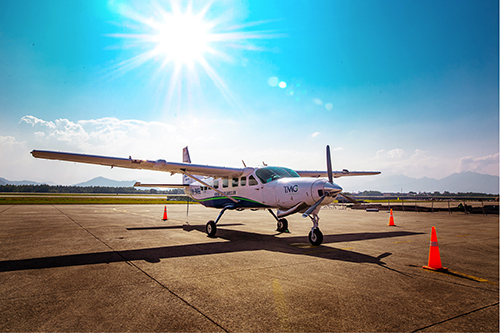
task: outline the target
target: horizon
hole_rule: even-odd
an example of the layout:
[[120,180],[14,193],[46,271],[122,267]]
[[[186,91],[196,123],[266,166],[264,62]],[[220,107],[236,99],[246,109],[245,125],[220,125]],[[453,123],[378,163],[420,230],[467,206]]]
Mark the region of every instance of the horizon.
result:
[[189,146],[193,163],[232,166],[271,164],[306,170],[326,169],[325,146],[331,145],[333,169],[376,170],[387,176],[402,175],[413,178],[443,179],[453,174],[467,171],[499,176],[498,1],[362,1],[269,2],[261,1],[227,2],[134,1],[62,0],[0,1],[0,71],[0,88],[4,92],[0,98],[0,151],[4,158],[0,174],[7,179],[51,180],[60,184],[76,184],[99,176],[111,179],[137,179],[143,182],[175,182],[177,178],[166,173],[122,169],[33,159],[29,151],[38,149],[177,162],[182,160],[182,147]]
[[[464,172],[456,173],[442,179],[438,179],[426,177],[418,178],[413,178],[402,175],[395,175],[384,177],[390,180],[403,177],[407,181],[414,183],[400,183],[399,181],[397,186],[390,182],[379,182],[375,179],[365,182],[359,177],[343,177],[335,182],[343,187],[344,191],[350,193],[357,193],[365,191],[378,191],[384,193],[396,193],[407,194],[412,192],[423,193],[448,192],[453,194],[462,193],[481,193],[491,195],[499,195],[499,177],[495,176],[468,171]],[[118,180],[99,176],[79,183],[71,184],[58,184],[51,181],[43,182],[36,182],[28,180],[11,180],[0,177],[1,181],[14,182],[0,185],[12,185],[16,186],[33,185],[66,186],[70,187],[77,186],[127,187],[117,183],[129,183],[132,185],[138,179],[131,180]],[[444,186],[441,182],[449,178],[460,176],[471,176],[475,177],[479,176],[496,177],[495,185],[491,186],[485,184],[485,178],[480,182],[471,183],[471,180],[464,182],[464,178],[460,182],[462,189],[458,189],[456,184]],[[93,183],[100,180],[102,185],[91,185],[86,183]],[[410,187],[411,189],[406,188],[407,191],[403,191],[403,187],[399,191],[400,186]],[[424,183],[422,181],[431,181],[431,185]],[[15,183],[22,183],[25,182],[29,184],[12,184]],[[430,188],[430,186],[438,186],[438,188]],[[429,188],[424,190],[424,186]],[[374,176],[365,176],[369,178]],[[492,190],[493,186],[496,189]]]

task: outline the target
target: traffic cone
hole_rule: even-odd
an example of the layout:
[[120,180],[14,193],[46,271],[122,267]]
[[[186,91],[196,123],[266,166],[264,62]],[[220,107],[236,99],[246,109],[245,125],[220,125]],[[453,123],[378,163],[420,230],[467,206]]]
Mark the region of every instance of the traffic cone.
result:
[[448,269],[444,267],[443,268],[441,261],[438,244],[437,236],[436,231],[434,225],[432,228],[431,234],[431,238],[429,254],[428,264],[427,266],[423,266],[424,269],[428,269],[438,271],[445,271]]
[[164,208],[163,218],[164,222],[166,220],[168,220],[167,213],[167,211],[166,204]]
[[390,213],[390,217],[388,226],[395,226],[394,222],[393,211],[391,208]]

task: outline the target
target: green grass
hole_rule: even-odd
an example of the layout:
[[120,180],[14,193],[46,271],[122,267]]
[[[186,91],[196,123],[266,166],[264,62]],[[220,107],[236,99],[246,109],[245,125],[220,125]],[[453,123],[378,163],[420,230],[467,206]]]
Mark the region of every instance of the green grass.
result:
[[154,198],[141,198],[119,197],[115,198],[109,197],[87,197],[71,196],[67,197],[53,196],[46,197],[38,196],[16,196],[0,197],[0,205],[29,205],[52,204],[186,204],[186,201],[167,201],[166,199]]

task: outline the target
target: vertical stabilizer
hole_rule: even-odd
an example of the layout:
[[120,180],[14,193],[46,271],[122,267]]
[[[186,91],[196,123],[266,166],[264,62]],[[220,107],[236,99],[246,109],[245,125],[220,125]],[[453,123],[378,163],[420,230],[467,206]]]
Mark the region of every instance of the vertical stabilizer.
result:
[[186,163],[191,163],[190,155],[189,154],[188,148],[187,145],[184,149],[183,147],[183,162]]
[[[191,163],[190,155],[189,154],[188,148],[187,145],[184,149],[183,147],[183,163]],[[183,184],[189,184],[193,182],[194,180],[185,175],[183,175]]]

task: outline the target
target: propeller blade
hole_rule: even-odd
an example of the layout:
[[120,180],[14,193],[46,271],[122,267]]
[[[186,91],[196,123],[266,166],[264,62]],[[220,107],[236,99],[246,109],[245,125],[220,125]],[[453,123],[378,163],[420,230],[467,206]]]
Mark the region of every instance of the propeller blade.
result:
[[328,194],[324,194],[320,199],[307,209],[305,213],[301,216],[303,217],[306,217],[312,213],[321,203],[327,195]]
[[349,201],[356,204],[361,204],[361,203],[354,199],[342,193],[339,193],[339,195],[343,196],[345,198]]
[[328,178],[330,183],[333,183],[333,178],[332,167],[330,150],[330,146],[328,145],[326,146],[327,168]]

